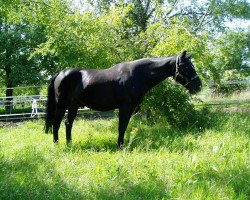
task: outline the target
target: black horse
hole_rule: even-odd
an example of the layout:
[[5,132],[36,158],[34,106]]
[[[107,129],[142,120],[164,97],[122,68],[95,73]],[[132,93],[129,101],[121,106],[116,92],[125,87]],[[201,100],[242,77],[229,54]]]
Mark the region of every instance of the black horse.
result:
[[95,110],[104,111],[119,109],[119,128],[118,147],[122,147],[124,139],[124,134],[131,116],[141,102],[146,92],[159,83],[168,77],[172,77],[186,88],[193,94],[201,90],[202,84],[190,60],[190,56],[186,56],[186,50],[182,54],[170,57],[148,58],[118,64],[110,68],[102,70],[84,69],[77,68],[64,70],[58,74],[52,79],[48,89],[48,99],[46,111],[46,117],[45,132],[53,131],[54,142],[58,142],[58,131],[66,110],[68,110],[67,118],[65,122],[66,128],[66,138],[67,144],[71,142],[71,129],[79,107],[87,107]]

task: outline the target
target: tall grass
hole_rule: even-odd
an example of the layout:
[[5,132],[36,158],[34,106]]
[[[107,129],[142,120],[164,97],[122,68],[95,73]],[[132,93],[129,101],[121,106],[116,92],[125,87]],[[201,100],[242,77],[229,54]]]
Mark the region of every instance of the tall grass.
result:
[[162,119],[155,123],[133,117],[126,133],[126,147],[122,150],[117,150],[116,146],[117,136],[117,119],[77,120],[73,128],[73,143],[69,148],[65,144],[65,133],[64,126],[61,127],[59,135],[60,139],[58,145],[52,144],[52,135],[43,134],[43,121],[26,122],[17,126],[0,128],[0,199],[139,199],[248,199],[250,194],[249,144],[250,118],[246,113],[222,113],[216,112],[211,114],[212,124],[207,129],[203,130],[189,128],[185,130],[171,128]]

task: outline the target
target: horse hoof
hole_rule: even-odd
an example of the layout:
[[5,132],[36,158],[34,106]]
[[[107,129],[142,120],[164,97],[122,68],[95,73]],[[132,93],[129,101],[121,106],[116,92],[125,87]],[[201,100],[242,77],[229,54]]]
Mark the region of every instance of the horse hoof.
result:
[[69,148],[72,144],[72,140],[68,141],[67,140],[66,144]]

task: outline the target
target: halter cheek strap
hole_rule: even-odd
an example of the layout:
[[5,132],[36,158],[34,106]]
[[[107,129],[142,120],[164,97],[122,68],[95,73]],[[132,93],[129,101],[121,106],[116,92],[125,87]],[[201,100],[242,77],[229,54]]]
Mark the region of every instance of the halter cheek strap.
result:
[[178,76],[182,78],[185,79],[186,82],[188,82],[187,78],[181,74],[180,75],[179,68],[179,54],[176,58],[176,64],[175,75],[175,80],[177,77]]
[[187,85],[195,79],[199,77],[198,76],[197,74],[189,79],[183,75],[181,73],[180,75],[179,68],[179,54],[176,58],[176,64],[175,77],[176,80],[177,76],[178,76],[186,80],[184,81],[186,82],[184,86],[186,86]]

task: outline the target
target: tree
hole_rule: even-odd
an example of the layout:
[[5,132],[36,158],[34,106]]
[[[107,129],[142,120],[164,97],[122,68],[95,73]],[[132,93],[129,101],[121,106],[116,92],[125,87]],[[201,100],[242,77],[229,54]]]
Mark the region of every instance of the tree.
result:
[[[6,88],[6,93],[7,101],[11,101],[13,94],[13,87],[17,86],[21,84],[39,84],[42,80],[38,61],[34,59],[29,59],[30,54],[33,50],[37,43],[40,43],[40,39],[41,35],[39,30],[35,30],[25,24],[14,24],[10,25],[6,23],[2,22],[0,25],[0,69],[5,76],[5,79],[1,81],[3,81]],[[10,104],[11,103],[7,102],[6,109],[10,109]]]
[[[227,86],[223,82],[232,81],[239,81],[244,79],[250,75],[250,66],[246,63],[243,62],[250,59],[250,52],[248,47],[249,39],[249,32],[241,31],[227,31],[227,32],[214,40],[213,44],[207,48],[208,57],[210,61],[210,65],[206,69],[206,73],[207,79],[211,80],[215,85],[218,91],[222,91],[226,92],[234,89],[231,85]],[[203,62],[208,63],[209,61],[205,59]]]
[[43,27],[30,23],[23,17],[20,16],[24,14],[17,11],[20,9],[22,4],[18,1],[16,1],[17,5],[14,5],[7,1],[1,4],[0,35],[0,70],[2,75],[1,82],[5,85],[6,89],[6,95],[7,99],[6,105],[6,109],[10,110],[12,106],[11,104],[13,93],[13,87],[20,85],[35,84],[40,84],[44,79],[42,72],[41,63],[43,63],[48,59],[38,59],[30,57],[37,45],[44,41],[45,39],[44,31]]
[[[147,56],[175,55],[185,49],[194,53],[195,63],[200,73],[206,78],[214,80],[223,78],[216,75],[223,69],[218,67],[219,61],[212,50],[221,48],[225,42],[218,42],[217,37],[223,31],[227,31],[223,22],[237,18],[249,19],[249,3],[245,0],[222,0],[204,1],[192,0],[188,1],[180,0],[143,0],[129,1],[113,0],[105,1],[87,0],[89,6],[85,7],[87,1],[80,1],[83,6],[73,5],[74,1],[66,0],[59,1],[49,0],[24,0],[6,1],[2,0],[0,8],[1,12],[1,35],[2,41],[9,37],[10,44],[6,45],[2,42],[1,67],[7,78],[13,86],[20,84],[15,78],[14,68],[18,70],[19,74],[29,74],[38,69],[44,73],[37,73],[37,79],[32,81],[34,77],[29,75],[22,79],[29,83],[45,79],[50,75],[64,68],[71,67],[105,68],[119,62],[132,60]],[[237,48],[241,48],[237,53],[244,52],[245,46],[244,42]],[[226,54],[230,56],[230,52],[221,49]],[[10,63],[9,57],[17,60]],[[244,59],[238,59],[237,66]],[[9,68],[11,68],[11,73],[7,73]]]

